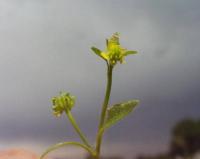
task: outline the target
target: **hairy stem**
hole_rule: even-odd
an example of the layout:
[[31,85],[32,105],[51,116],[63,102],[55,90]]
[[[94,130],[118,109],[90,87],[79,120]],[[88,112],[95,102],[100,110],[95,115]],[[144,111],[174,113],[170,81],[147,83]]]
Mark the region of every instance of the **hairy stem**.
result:
[[86,146],[91,147],[85,136],[79,127],[76,121],[70,111],[67,110],[65,111],[72,125],[77,133],[80,137],[83,142]]
[[101,145],[102,141],[103,133],[105,131],[101,131],[103,130],[104,121],[105,123],[106,112],[108,105],[111,91],[112,81],[112,74],[113,66],[109,65],[106,66],[108,66],[107,69],[107,85],[106,92],[102,108],[100,119],[98,130],[96,141],[96,148],[97,158],[101,157],[100,156]]

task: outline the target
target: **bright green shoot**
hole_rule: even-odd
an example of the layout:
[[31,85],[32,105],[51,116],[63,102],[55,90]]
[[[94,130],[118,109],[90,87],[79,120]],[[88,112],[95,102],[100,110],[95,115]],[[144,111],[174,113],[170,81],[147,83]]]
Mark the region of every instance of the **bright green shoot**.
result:
[[102,58],[106,62],[107,66],[107,84],[104,101],[102,105],[102,109],[101,111],[98,129],[96,136],[96,141],[95,145],[91,145],[88,141],[86,137],[79,127],[77,123],[72,114],[71,110],[75,103],[75,97],[67,93],[61,92],[60,95],[52,98],[53,108],[53,114],[58,117],[62,115],[64,111],[76,132],[79,136],[82,142],[77,142],[71,141],[59,143],[52,146],[47,149],[42,155],[39,159],[43,159],[48,153],[57,149],[64,146],[74,146],[82,148],[88,152],[94,159],[100,159],[101,147],[102,140],[105,130],[109,128],[129,114],[140,102],[137,100],[130,100],[126,102],[119,103],[112,106],[108,106],[111,91],[112,81],[112,73],[114,68],[117,63],[124,63],[125,56],[138,53],[135,51],[131,51],[124,48],[120,46],[119,39],[119,34],[115,33],[110,38],[106,40],[106,47],[105,51],[102,51],[97,48],[92,47],[93,52]]

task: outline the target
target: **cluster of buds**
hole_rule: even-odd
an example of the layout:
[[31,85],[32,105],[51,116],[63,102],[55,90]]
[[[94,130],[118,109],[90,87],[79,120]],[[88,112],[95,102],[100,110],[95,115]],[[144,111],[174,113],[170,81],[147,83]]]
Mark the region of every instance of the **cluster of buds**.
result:
[[131,54],[136,54],[137,52],[138,51],[134,51],[128,50],[120,46],[119,39],[119,33],[115,33],[111,36],[112,37],[106,40],[107,47],[105,51],[102,51],[97,48],[93,47],[91,48],[95,53],[106,61],[109,65],[114,66],[118,63],[117,62],[123,63],[124,61],[124,57]]
[[61,114],[64,112],[62,111],[70,111],[74,105],[75,103],[75,97],[71,95],[70,94],[65,92],[61,92],[59,96],[53,97],[52,99],[53,107],[52,105],[53,113],[54,115],[58,117],[62,115]]

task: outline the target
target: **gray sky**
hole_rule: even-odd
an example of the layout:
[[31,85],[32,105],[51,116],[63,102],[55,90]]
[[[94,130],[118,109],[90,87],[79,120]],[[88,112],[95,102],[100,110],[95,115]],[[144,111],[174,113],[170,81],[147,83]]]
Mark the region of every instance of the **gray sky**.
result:
[[76,107],[73,109],[73,113],[90,140],[94,142],[94,135],[96,131],[99,113],[104,95],[106,81],[105,62],[93,54],[89,49],[93,45],[101,49],[105,49],[105,39],[115,32],[121,32],[121,44],[128,49],[137,50],[140,54],[128,57],[126,64],[115,66],[114,77],[111,99],[111,104],[134,98],[142,102],[135,112],[117,125],[113,127],[107,132],[104,151],[108,148],[111,153],[116,154],[118,149],[124,154],[134,155],[138,153],[152,153],[167,150],[171,126],[184,117],[192,117],[196,118],[200,116],[199,98],[200,94],[200,76],[199,72],[200,64],[200,9],[199,11],[200,1],[196,0],[124,0],[97,1],[87,0],[82,1],[62,0],[57,1],[49,0],[0,0],[0,92],[0,149],[18,145],[28,147],[41,145],[39,152],[44,150],[46,146],[59,141],[77,139],[69,123],[64,116],[58,119],[52,115],[50,98],[57,95],[59,91],[68,91],[77,97]]

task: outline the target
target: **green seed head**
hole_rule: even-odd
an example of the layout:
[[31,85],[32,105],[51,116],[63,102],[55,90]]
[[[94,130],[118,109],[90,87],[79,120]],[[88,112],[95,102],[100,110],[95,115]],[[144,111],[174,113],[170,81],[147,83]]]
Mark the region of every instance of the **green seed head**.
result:
[[52,105],[53,113],[54,115],[58,117],[62,115],[61,114],[64,112],[62,111],[70,111],[74,105],[75,103],[75,97],[70,95],[70,94],[65,92],[61,92],[60,95],[52,98],[52,102],[53,106]]

